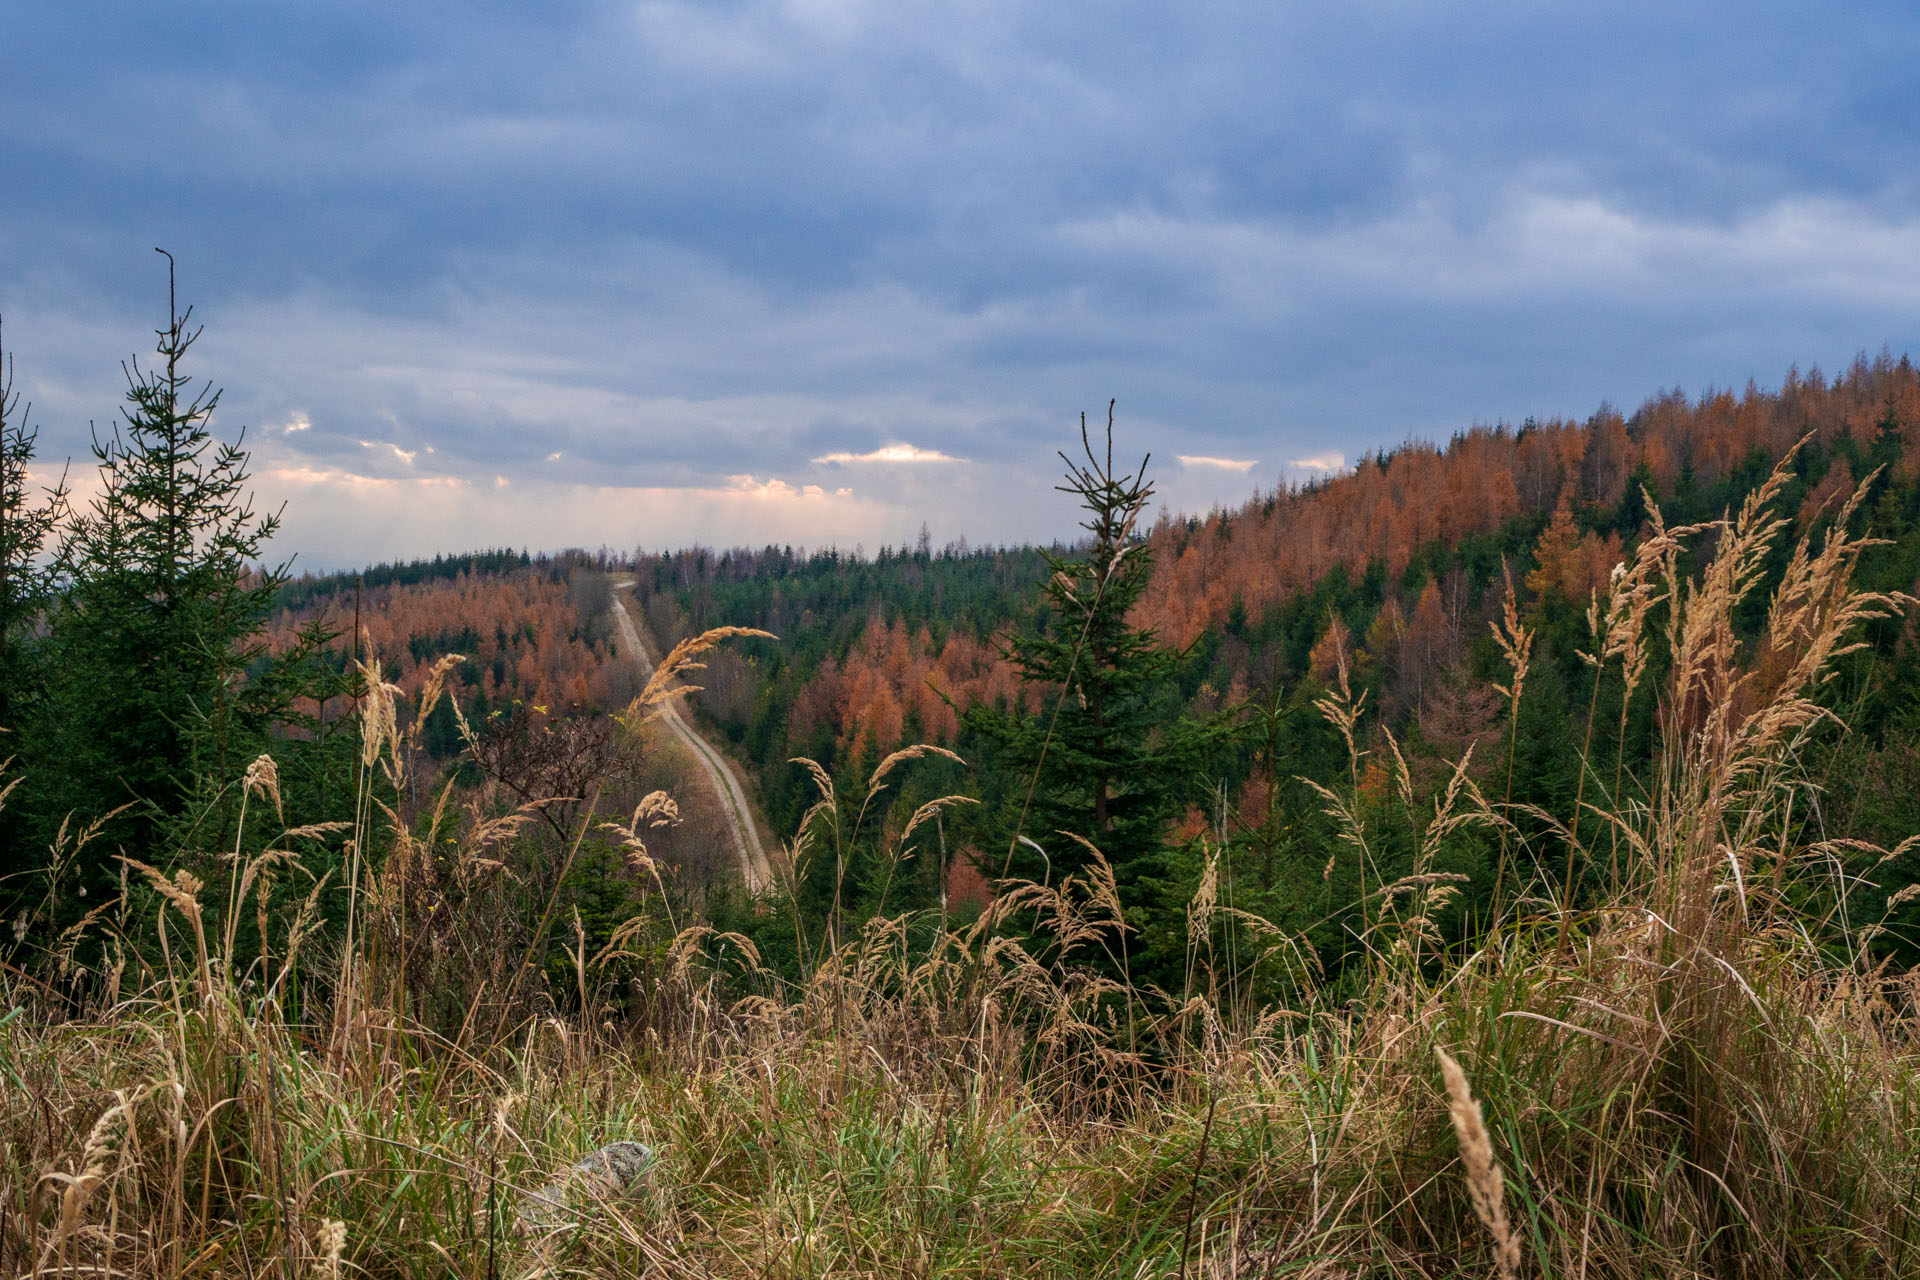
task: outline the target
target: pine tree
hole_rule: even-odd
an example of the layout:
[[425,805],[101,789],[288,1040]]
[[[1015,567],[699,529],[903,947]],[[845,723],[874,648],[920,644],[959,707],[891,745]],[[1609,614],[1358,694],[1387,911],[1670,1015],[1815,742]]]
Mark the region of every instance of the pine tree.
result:
[[1174,917],[1174,857],[1168,842],[1168,826],[1204,789],[1200,781],[1209,755],[1226,729],[1225,718],[1186,718],[1176,679],[1182,656],[1127,619],[1148,584],[1152,556],[1139,521],[1154,488],[1145,478],[1148,458],[1133,473],[1116,473],[1112,461],[1112,413],[1110,405],[1104,457],[1096,455],[1082,418],[1083,463],[1061,454],[1068,471],[1059,491],[1077,496],[1088,517],[1081,524],[1091,539],[1079,557],[1046,554],[1050,575],[1032,625],[1013,638],[1004,654],[1024,682],[1045,691],[1040,714],[1024,715],[976,705],[967,711],[964,723],[990,745],[993,764],[1010,779],[1013,802],[1002,816],[989,871],[1058,881],[1091,859],[1075,836],[1092,843],[1112,865],[1130,923],[1147,935],[1148,950],[1164,950],[1166,927]]
[[216,792],[238,776],[312,676],[306,647],[289,662],[264,665],[264,625],[285,569],[263,570],[257,563],[280,518],[252,509],[242,440],[216,441],[209,425],[221,394],[206,384],[195,390],[181,363],[200,333],[174,301],[170,255],[169,324],[158,331],[157,364],[128,363],[126,403],[112,432],[93,441],[101,492],[69,522],[58,563],[69,581],[50,614],[51,647],[61,672],[56,701],[35,746],[49,748],[37,787],[43,821],[51,830],[70,813],[83,822],[127,806],[98,846],[152,859],[169,852],[161,836],[203,785]]
[[[14,383],[13,363],[0,344],[0,730],[11,732],[40,681],[28,649],[31,635],[44,614],[55,575],[43,556],[47,541],[63,513],[66,497],[64,478],[37,500],[33,494],[30,467],[36,454],[37,430],[28,423],[31,405],[22,408]],[[0,761],[13,754],[4,740],[0,740]]]
[[29,869],[32,830],[18,796],[8,794],[23,778],[12,766],[22,751],[21,725],[33,719],[44,696],[48,666],[37,637],[56,580],[43,552],[65,508],[65,479],[35,498],[31,473],[38,433],[29,424],[30,405],[23,408],[14,386],[12,360],[0,349],[0,918],[16,919],[12,904],[26,889],[23,873]]

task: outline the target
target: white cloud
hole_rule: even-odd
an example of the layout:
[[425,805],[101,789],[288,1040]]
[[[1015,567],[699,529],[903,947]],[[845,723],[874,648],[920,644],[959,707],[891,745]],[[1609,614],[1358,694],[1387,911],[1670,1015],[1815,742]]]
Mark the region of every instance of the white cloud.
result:
[[720,490],[703,490],[696,487],[686,491],[763,500],[790,502],[797,500],[808,501],[828,498],[843,499],[852,497],[852,490],[844,487],[835,489],[830,496],[819,484],[806,484],[797,489],[792,485],[776,477],[761,481],[751,474],[736,474],[727,477],[727,486]]
[[878,463],[891,464],[911,464],[963,462],[967,459],[952,456],[938,450],[920,448],[909,444],[893,443],[862,454],[844,451],[834,452],[812,459],[815,464]]
[[390,442],[379,442],[367,440],[359,440],[359,444],[362,448],[371,449],[385,448],[391,450],[396,457],[405,464],[412,465],[418,451],[405,450]]
[[467,482],[462,477],[447,475],[425,475],[401,477],[373,476],[335,468],[320,467],[300,463],[265,468],[257,476],[264,488],[338,486],[350,489],[385,490],[432,488],[464,488]]
[[[448,41],[433,21],[391,23],[389,58],[345,57],[319,85],[291,84],[241,58],[199,110],[154,114],[136,53],[65,39],[25,17],[10,130],[42,144],[31,199],[0,210],[0,309],[21,327],[23,388],[46,415],[41,458],[87,457],[86,423],[112,416],[119,355],[148,346],[160,280],[146,210],[99,199],[100,190],[137,187],[163,141],[187,148],[209,178],[170,225],[184,294],[210,323],[194,369],[230,389],[223,424],[259,423],[260,455],[343,476],[443,472],[465,477],[474,525],[444,529],[447,546],[508,537],[536,480],[707,494],[680,536],[722,545],[790,509],[789,539],[819,537],[804,480],[859,477],[915,530],[927,512],[976,540],[1072,531],[1043,482],[1080,409],[1121,398],[1121,448],[1168,459],[1170,501],[1232,501],[1263,469],[1305,479],[1407,438],[1441,439],[1472,422],[1587,414],[1604,396],[1625,407],[1664,386],[1776,384],[1790,362],[1841,364],[1859,349],[1920,347],[1920,217],[1913,212],[1920,134],[1884,125],[1912,97],[1901,59],[1920,25],[1898,5],[1732,24],[1706,6],[1610,6],[1603,21],[1569,7],[1372,6],[1360,40],[1344,6],[1118,6],[1098,25],[1007,0],[936,6],[853,0],[638,0],[556,16],[489,10]],[[1694,47],[1711,37],[1731,51],[1681,77],[1640,50]],[[723,478],[745,465],[792,482],[753,501]],[[1469,74],[1487,60],[1537,62],[1535,84]],[[315,519],[317,549],[365,534]],[[436,86],[533,84],[531,92],[466,95]],[[411,445],[353,444],[378,429]]]
[[1399,307],[1434,300],[1512,301],[1583,296],[1646,304],[1689,290],[1711,288],[1722,298],[1809,299],[1860,307],[1892,304],[1920,289],[1920,218],[1886,218],[1855,202],[1803,195],[1784,197],[1721,219],[1648,213],[1620,199],[1542,189],[1535,175],[1522,174],[1505,184],[1483,208],[1464,214],[1444,192],[1435,192],[1368,217],[1319,228],[1269,213],[1238,217],[1131,209],[1058,224],[1052,234],[1061,249],[1107,265],[1157,269],[1196,282],[1225,305],[1259,314],[1283,314],[1304,295],[1385,300]]
[[[548,546],[538,531],[578,526],[514,500],[535,475],[611,493],[678,493],[679,531],[646,523],[647,542],[819,541],[837,499],[864,514],[839,526],[870,547],[914,531],[930,509],[973,540],[1070,534],[1068,514],[1018,478],[1052,471],[1051,446],[1072,444],[1072,414],[1120,393],[1120,446],[1175,460],[1164,495],[1176,510],[1241,501],[1261,466],[1301,479],[1341,472],[1352,456],[1408,438],[1440,438],[1471,421],[1586,413],[1604,396],[1624,405],[1665,385],[1774,383],[1792,360],[1828,366],[1888,340],[1898,353],[1920,283],[1920,220],[1835,201],[1785,200],[1717,220],[1652,212],[1615,198],[1553,196],[1522,184],[1500,190],[1469,217],[1442,201],[1414,203],[1332,223],[1151,208],[1086,223],[1055,222],[1026,244],[1094,280],[1173,279],[1179,287],[1145,300],[1071,288],[1011,289],[974,306],[904,282],[783,295],[698,254],[617,260],[613,278],[638,281],[639,304],[581,289],[543,310],[540,329],[522,327],[512,291],[457,295],[437,320],[369,314],[325,293],[228,307],[209,330],[203,371],[230,390],[226,421],[262,422],[258,464],[299,463],[307,480],[412,501],[422,490],[374,487],[428,469],[500,503],[448,506],[439,549],[499,540]],[[43,458],[83,453],[86,439],[69,427],[98,412],[96,356],[140,327],[29,311],[22,330],[44,335],[55,354],[35,360],[27,390],[49,410]],[[319,520],[290,523],[283,544],[340,561],[378,535]],[[848,492],[804,487],[809,462],[823,482],[862,465],[861,507]],[[1582,324],[1617,336],[1590,360],[1581,358]],[[488,278],[534,277],[538,263],[509,260]],[[619,538],[580,527],[573,539],[592,546]],[[749,481],[727,480],[744,461],[759,470]]]
[[1195,468],[1210,468],[1240,472],[1247,472],[1257,465],[1258,459],[1235,459],[1201,455],[1191,455],[1181,454],[1175,456],[1183,466]]

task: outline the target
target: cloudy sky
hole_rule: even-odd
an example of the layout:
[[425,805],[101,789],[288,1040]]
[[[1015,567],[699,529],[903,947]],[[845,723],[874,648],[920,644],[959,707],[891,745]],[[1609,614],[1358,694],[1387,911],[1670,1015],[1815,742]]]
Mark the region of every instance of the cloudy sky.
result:
[[85,453],[89,426],[116,413],[124,357],[148,349],[166,308],[164,245],[206,330],[193,368],[226,388],[219,430],[247,429],[262,499],[288,503],[281,549],[318,568],[484,545],[897,544],[927,524],[936,543],[1051,539],[1073,529],[1051,454],[1116,397],[1121,449],[1153,452],[1162,494],[1176,509],[1206,508],[1415,437],[1440,439],[1470,423],[1587,413],[1674,387],[1776,385],[1791,365],[1840,367],[1860,351],[1920,349],[1920,19],[1910,4],[1441,3],[1035,3],[827,0],[521,4],[191,3],[15,6],[0,91],[0,311],[46,457]]

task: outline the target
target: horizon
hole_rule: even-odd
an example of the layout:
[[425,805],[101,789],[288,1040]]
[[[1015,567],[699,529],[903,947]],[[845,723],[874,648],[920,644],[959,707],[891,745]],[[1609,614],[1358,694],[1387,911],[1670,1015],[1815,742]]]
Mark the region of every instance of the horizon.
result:
[[[259,564],[263,570],[275,564],[291,570],[290,580],[333,578],[380,569],[508,553],[552,560],[574,554],[630,559],[704,551],[717,556],[785,550],[801,560],[832,554],[871,564],[883,550],[905,554],[921,534],[880,540],[868,551],[866,540],[810,542],[793,538],[725,542],[635,543],[626,548],[607,541],[533,543],[529,541],[432,545],[417,550],[356,560],[323,561],[304,547],[288,546],[283,532],[271,544],[277,551]],[[1630,410],[1608,397],[1587,414],[1532,415],[1520,422],[1475,420],[1441,438],[1410,435],[1396,443],[1368,449],[1353,459],[1269,486],[1252,485],[1239,496],[1216,497],[1204,508],[1175,508],[1155,489],[1154,521],[1205,519],[1218,512],[1237,512],[1277,494],[1310,492],[1353,474],[1360,465],[1413,448],[1431,448],[1445,454],[1452,442],[1477,431],[1518,432],[1533,424],[1563,423],[1584,427],[1605,412],[1619,413],[1630,425],[1643,407],[1679,388],[1649,391]],[[942,542],[932,538],[931,525],[921,522],[935,556],[1078,547],[1085,538],[1059,535],[1005,540],[968,537],[964,532]],[[1751,379],[1744,388],[1708,386],[1686,399],[1695,406],[1718,394],[1778,396],[1790,378],[1833,381],[1837,373],[1815,362],[1791,365],[1778,382],[1763,384]],[[72,505],[82,505],[91,498],[88,469],[74,473],[75,458],[54,461],[42,455],[28,472],[29,481],[43,485],[57,470],[64,470]],[[1894,353],[1885,343],[1877,354],[1862,349],[1837,368],[1841,374],[1861,364],[1883,360],[1910,364],[1911,352]],[[248,495],[258,501],[262,493],[250,474]],[[1153,451],[1147,451],[1150,473]],[[287,511],[292,499],[281,499]]]
[[[621,546],[608,541],[467,543],[435,545],[357,560],[324,560],[304,547],[288,546],[284,532],[273,541],[276,553],[260,563],[262,570],[276,564],[290,570],[290,580],[334,578],[381,569],[476,557],[502,552],[552,560],[574,554],[631,559],[705,551],[716,556],[784,550],[802,561],[830,553],[870,564],[885,550],[905,554],[924,531],[936,556],[1043,549],[1071,549],[1082,544],[1083,537],[969,538],[964,532],[942,542],[932,538],[931,527],[925,520],[913,535],[879,540],[870,552],[863,537],[846,544],[831,538],[816,543],[790,537],[751,541],[699,541]],[[1518,432],[1533,424],[1564,423],[1585,428],[1604,412],[1619,413],[1630,425],[1643,407],[1670,393],[1686,394],[1678,387],[1651,391],[1640,397],[1631,411],[1621,407],[1624,402],[1604,397],[1589,414],[1530,415],[1522,421],[1476,419],[1442,437],[1409,435],[1395,443],[1371,447],[1354,458],[1267,486],[1253,485],[1237,496],[1216,496],[1203,508],[1174,507],[1155,489],[1154,519],[1190,520],[1239,511],[1277,494],[1310,492],[1353,474],[1360,465],[1413,448],[1432,448],[1444,454],[1454,441],[1478,431]],[[1741,389],[1709,385],[1686,399],[1695,406],[1719,394],[1778,396],[1790,379],[1832,381],[1847,370],[1881,360],[1909,364],[1912,353],[1883,344],[1876,354],[1863,348],[1833,370],[1817,362],[1790,365],[1778,382],[1761,383],[1751,378]],[[83,506],[92,496],[90,469],[70,456],[57,462],[42,455],[26,473],[31,482],[44,485],[57,469],[66,477],[70,505]],[[248,495],[257,502],[263,493],[250,472]],[[292,498],[277,499],[282,515],[292,508]],[[1151,472],[1153,450],[1144,451]],[[1071,507],[1060,508],[1070,519]]]
[[[637,563],[641,557],[704,552],[717,556],[785,551],[802,561],[834,553],[855,561],[873,563],[886,550],[905,555],[921,535],[911,537],[879,542],[870,552],[862,539],[848,546],[831,540],[817,544],[787,539],[758,542],[690,542],[652,546],[640,543],[627,550],[606,542],[565,544],[440,547],[416,554],[319,567],[300,567],[294,577],[326,578],[373,570],[508,552],[549,560],[571,555],[626,557]],[[1442,438],[1409,436],[1396,444],[1373,448],[1338,466],[1264,488],[1256,485],[1237,498],[1216,499],[1204,509],[1178,509],[1161,500],[1154,503],[1155,521],[1206,519],[1221,511],[1234,514],[1275,495],[1308,493],[1353,474],[1360,466],[1411,448],[1432,448],[1444,454],[1454,441],[1475,432],[1520,432],[1535,424],[1563,423],[1585,428],[1603,413],[1616,412],[1631,426],[1640,410],[1668,392],[1655,390],[1641,397],[1632,410],[1623,409],[1620,402],[1605,398],[1587,415],[1530,416],[1521,422],[1476,420]],[[931,528],[923,521],[921,531],[927,534],[934,556],[1023,551],[1030,549],[1072,549],[1084,544],[1085,536],[1020,539],[1012,541],[975,540],[961,534],[943,543],[931,540]],[[1696,406],[1719,394],[1778,396],[1790,378],[1831,383],[1837,375],[1818,362],[1791,366],[1778,383],[1762,384],[1752,380],[1743,388],[1707,386],[1687,400]],[[1842,372],[1883,359],[1898,364],[1911,364],[1911,352],[1895,352],[1884,344],[1876,355],[1860,350],[1840,368]]]

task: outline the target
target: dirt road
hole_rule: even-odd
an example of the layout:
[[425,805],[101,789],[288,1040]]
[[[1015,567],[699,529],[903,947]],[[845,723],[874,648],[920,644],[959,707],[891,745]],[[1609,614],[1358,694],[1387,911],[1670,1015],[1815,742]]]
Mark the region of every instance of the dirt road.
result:
[[[771,867],[740,780],[733,765],[691,725],[678,699],[671,699],[661,707],[661,718],[667,726],[690,750],[707,775],[726,815],[745,886],[750,893],[759,893],[772,882]],[[623,602],[622,593],[633,588],[631,579],[614,583],[612,607],[621,640],[640,669],[643,681],[653,674],[657,660]]]

